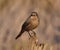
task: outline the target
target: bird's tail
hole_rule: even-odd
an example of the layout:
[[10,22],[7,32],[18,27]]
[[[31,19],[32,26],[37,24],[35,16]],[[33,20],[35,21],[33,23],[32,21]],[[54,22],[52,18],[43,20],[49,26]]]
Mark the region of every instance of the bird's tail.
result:
[[17,36],[15,39],[17,39],[22,35],[24,31],[22,29],[21,31]]

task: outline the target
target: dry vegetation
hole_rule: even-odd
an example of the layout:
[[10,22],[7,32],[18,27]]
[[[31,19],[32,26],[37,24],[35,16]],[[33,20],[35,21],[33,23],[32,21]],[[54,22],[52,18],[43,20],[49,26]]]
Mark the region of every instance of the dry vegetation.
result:
[[[44,46],[43,50],[60,50],[60,0],[0,0],[0,50],[42,50],[42,45],[39,44],[43,43],[44,45]],[[23,32],[25,33],[17,40],[15,40],[16,35],[17,36],[21,29],[21,27],[23,23],[29,16],[32,11],[36,11],[38,14],[40,19],[40,23],[38,27],[34,30],[36,32],[36,36],[37,36],[35,40],[35,37],[34,39],[29,37],[28,33],[27,32]],[[37,44],[39,45],[36,46],[36,40],[37,38],[38,39],[38,43]]]

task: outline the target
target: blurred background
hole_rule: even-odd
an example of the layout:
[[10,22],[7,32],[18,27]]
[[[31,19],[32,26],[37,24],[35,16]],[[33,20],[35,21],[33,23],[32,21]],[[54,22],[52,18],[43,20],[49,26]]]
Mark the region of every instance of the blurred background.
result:
[[28,38],[29,36],[27,32],[23,32],[25,33],[17,40],[15,40],[15,38],[19,33],[21,29],[21,27],[25,20],[30,16],[31,12],[37,12],[40,20],[39,26],[35,29],[34,30],[36,33],[37,37],[39,41],[39,43],[47,43],[51,45],[50,47],[54,49],[50,49],[53,50],[60,50],[60,0],[0,0],[0,50],[21,50],[22,46],[27,49],[24,50],[30,50],[25,46],[28,46],[29,43]]

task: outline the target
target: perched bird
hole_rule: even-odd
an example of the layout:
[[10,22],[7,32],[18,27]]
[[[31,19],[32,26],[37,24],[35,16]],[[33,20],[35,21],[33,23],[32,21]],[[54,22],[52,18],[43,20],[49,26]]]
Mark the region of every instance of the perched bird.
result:
[[[26,31],[29,33],[29,31],[31,31],[36,28],[39,24],[39,18],[37,12],[32,12],[31,14],[27,19],[22,26],[21,32],[17,35],[16,39],[17,39]],[[30,35],[31,34],[29,34],[29,35]]]

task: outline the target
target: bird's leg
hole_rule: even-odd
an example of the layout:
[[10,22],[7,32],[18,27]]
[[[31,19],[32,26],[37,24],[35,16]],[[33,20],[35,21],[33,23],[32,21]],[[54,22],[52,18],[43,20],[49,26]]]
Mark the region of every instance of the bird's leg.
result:
[[28,32],[30,37],[32,37],[36,36],[36,33],[32,30],[31,30]]
[[36,34],[32,29],[32,33],[33,31],[34,36],[36,36]]
[[32,37],[30,34],[29,30],[28,32],[30,37]]

